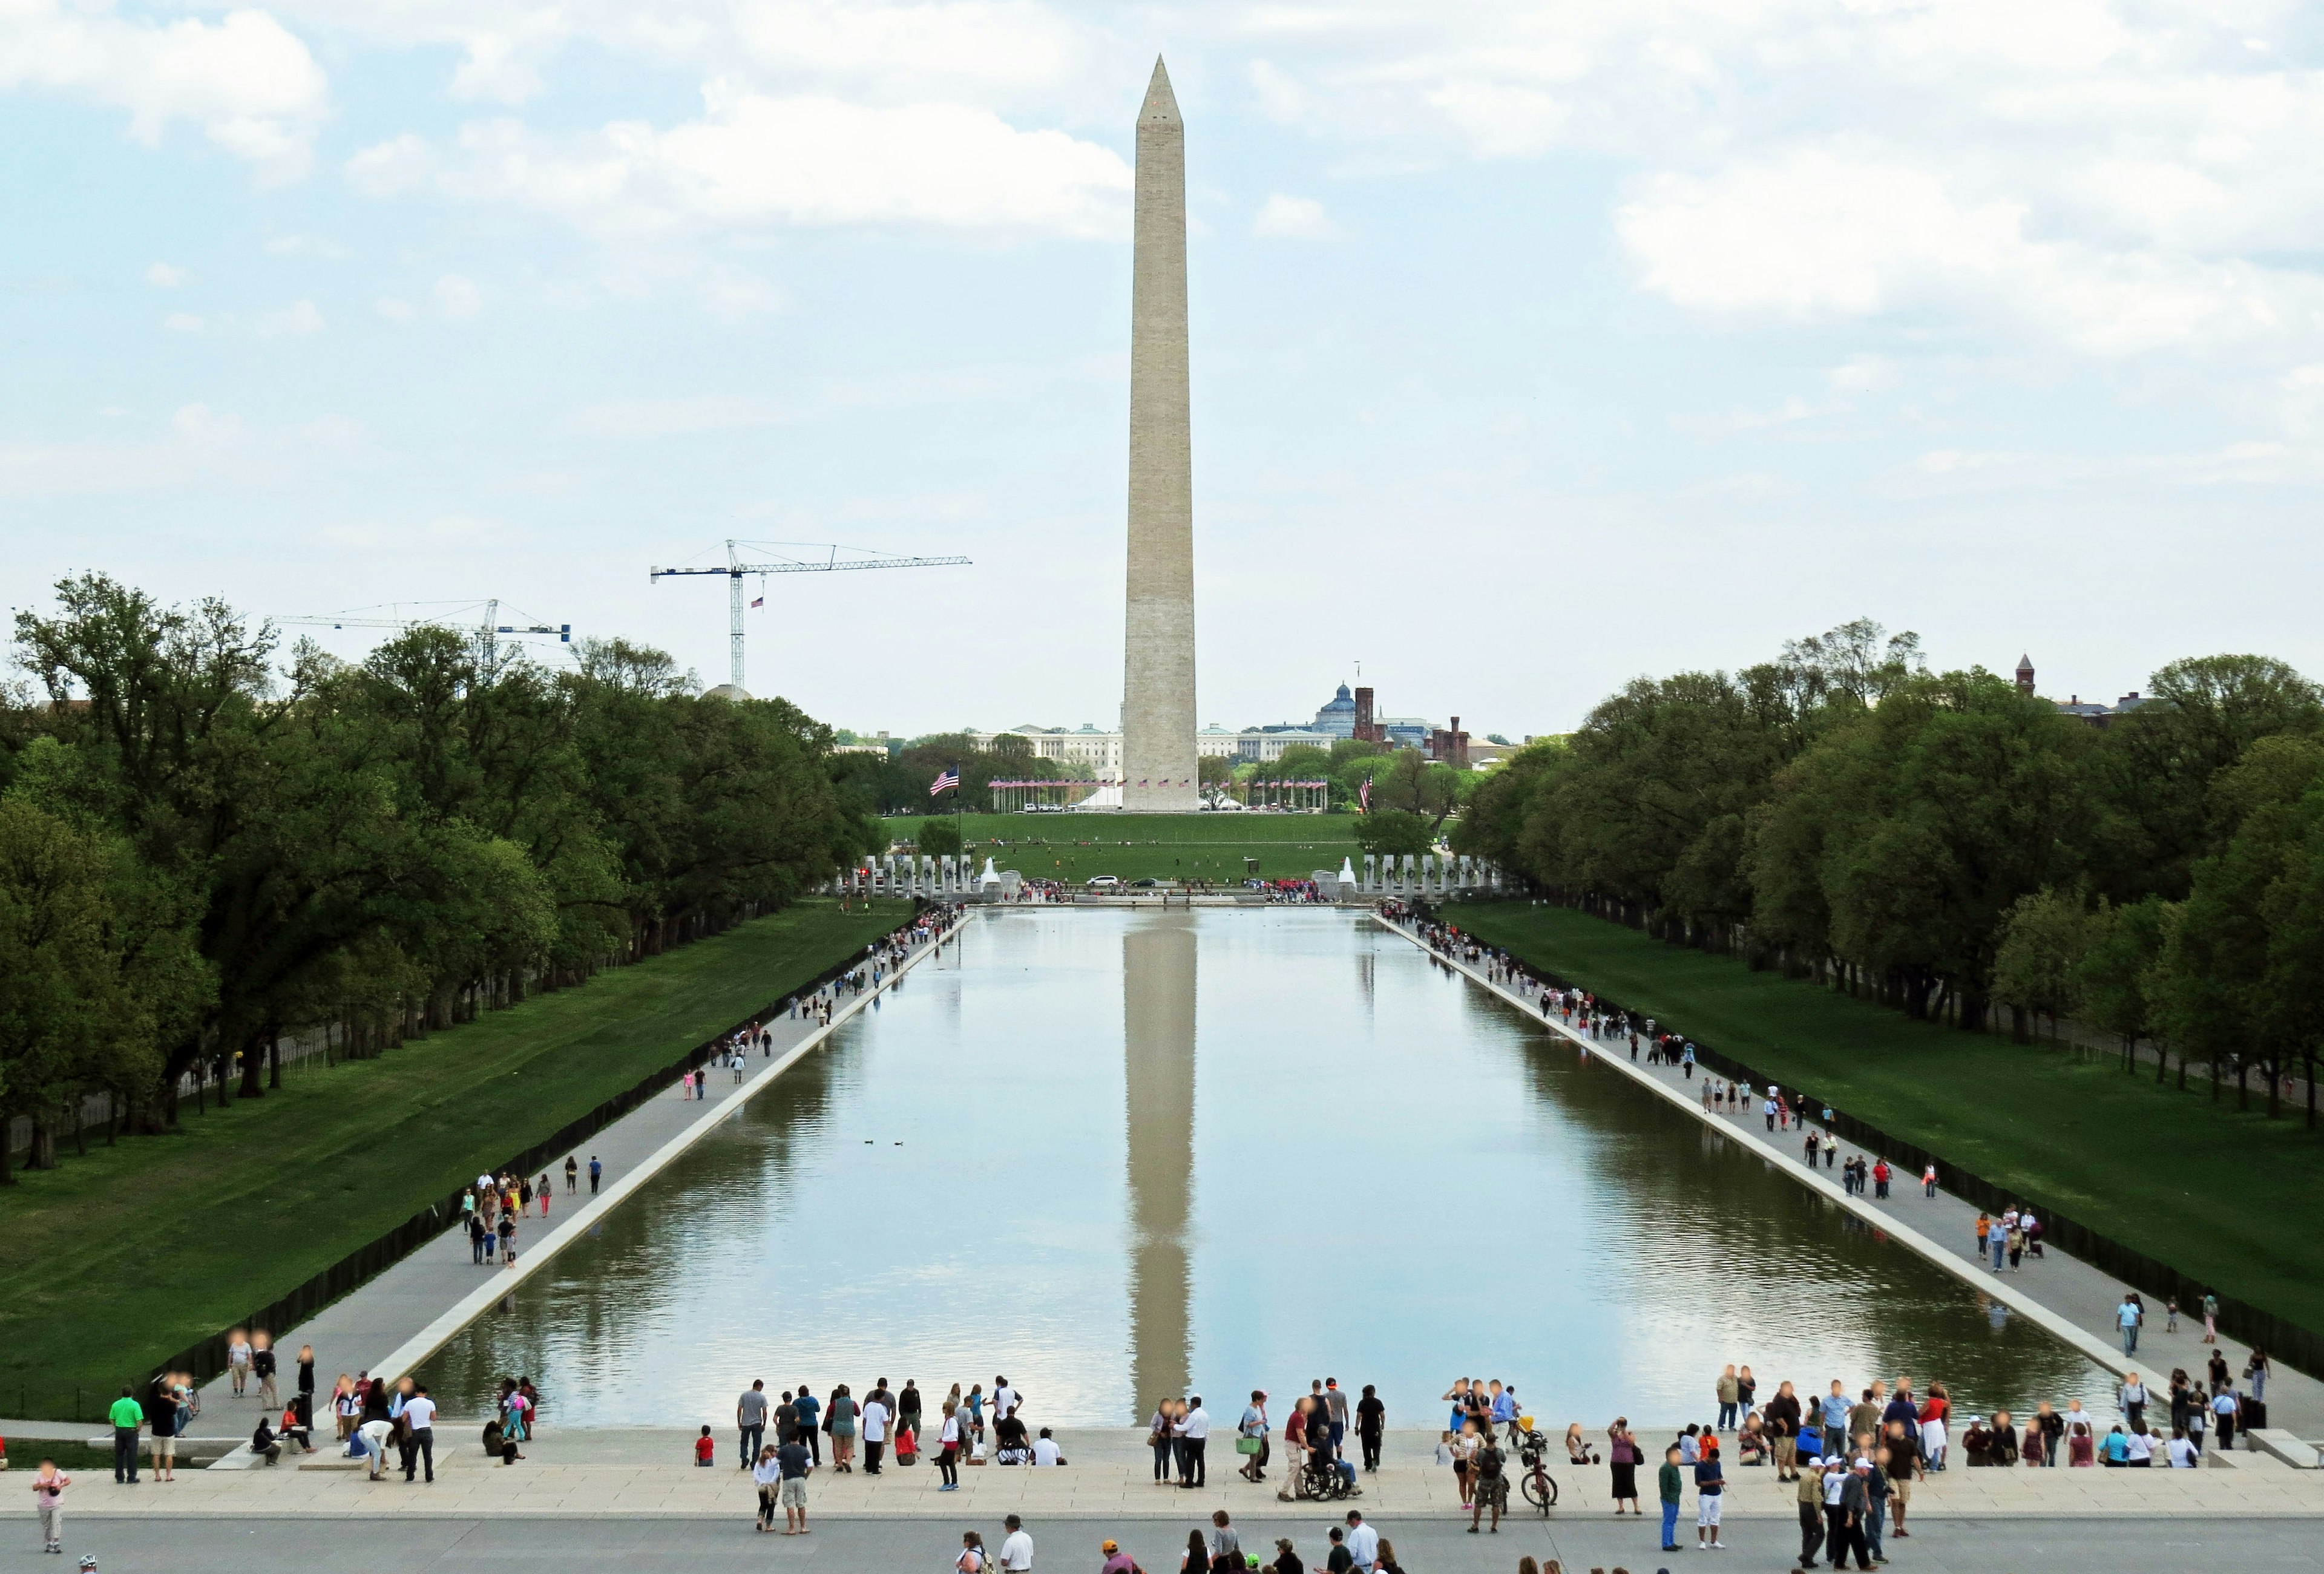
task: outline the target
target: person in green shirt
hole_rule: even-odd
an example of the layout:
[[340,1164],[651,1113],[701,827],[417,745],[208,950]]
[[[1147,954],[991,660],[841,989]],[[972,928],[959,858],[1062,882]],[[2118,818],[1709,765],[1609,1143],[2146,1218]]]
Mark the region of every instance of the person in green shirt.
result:
[[109,1411],[109,1420],[114,1429],[115,1483],[137,1484],[139,1436],[144,1415],[130,1387],[124,1386]]
[[1665,1450],[1665,1459],[1657,1473],[1658,1489],[1662,1517],[1662,1551],[1674,1551],[1681,1550],[1674,1538],[1683,1490],[1683,1476],[1680,1465],[1680,1450],[1675,1444]]

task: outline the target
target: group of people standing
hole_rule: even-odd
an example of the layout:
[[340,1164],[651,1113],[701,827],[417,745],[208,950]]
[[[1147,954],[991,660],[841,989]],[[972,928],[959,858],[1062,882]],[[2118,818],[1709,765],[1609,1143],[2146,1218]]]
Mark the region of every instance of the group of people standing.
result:
[[[860,1398],[847,1384],[835,1385],[821,1398],[805,1383],[770,1398],[761,1378],[739,1396],[736,1412],[741,1466],[762,1477],[762,1510],[781,1496],[781,1483],[798,1479],[798,1514],[793,1531],[804,1531],[804,1481],[807,1470],[823,1464],[823,1441],[828,1440],[835,1473],[854,1473],[861,1447],[862,1474],[878,1476],[890,1452],[899,1465],[916,1465],[931,1443],[943,1491],[957,1490],[959,1467],[964,1462],[1056,1466],[1065,1462],[1048,1429],[1030,1439],[1019,1413],[1024,1396],[999,1376],[989,1396],[982,1384],[972,1385],[965,1394],[956,1382],[939,1403],[932,1423],[922,1390],[908,1377],[899,1390],[881,1377]],[[697,1463],[711,1463],[708,1426],[697,1444]],[[764,1476],[788,1461],[798,1469],[797,1476]]]
[[[550,1174],[545,1169],[535,1181],[505,1171],[498,1175],[480,1174],[461,1197],[462,1225],[470,1241],[473,1263],[489,1267],[497,1259],[507,1267],[514,1267],[520,1220],[536,1205],[540,1220],[549,1218],[553,1190]],[[567,1193],[575,1189],[576,1159],[568,1155],[567,1162]],[[598,1167],[594,1155],[591,1163],[593,1192]]]

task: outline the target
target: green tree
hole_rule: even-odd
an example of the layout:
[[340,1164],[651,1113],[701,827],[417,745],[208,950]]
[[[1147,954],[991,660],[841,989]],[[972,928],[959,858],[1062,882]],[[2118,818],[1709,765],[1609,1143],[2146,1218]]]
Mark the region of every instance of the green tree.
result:
[[[2076,977],[2080,1015],[2089,1026],[2116,1035],[2123,1044],[2126,1066],[2135,1067],[2137,1045],[2163,1032],[2162,961],[2169,930],[2170,908],[2161,897],[2151,896],[2135,904],[2115,907],[2101,897],[2091,920],[2089,942]],[[2163,1073],[2168,1055],[2158,1057],[2158,1081]]]
[[915,846],[920,854],[937,857],[959,855],[963,849],[963,835],[956,818],[933,817],[921,820],[915,840]]
[[2018,897],[2004,916],[1993,963],[1993,997],[2012,1008],[2015,1036],[2024,1043],[2027,1016],[2050,1017],[2052,1036],[2057,1036],[2061,1017],[2077,1011],[2081,1004],[2084,965],[2093,941],[2093,919],[2078,896],[2047,888]]
[[1425,855],[1434,846],[1434,828],[1425,816],[1401,809],[1377,809],[1358,818],[1353,826],[1354,839],[1365,852],[1383,856]]

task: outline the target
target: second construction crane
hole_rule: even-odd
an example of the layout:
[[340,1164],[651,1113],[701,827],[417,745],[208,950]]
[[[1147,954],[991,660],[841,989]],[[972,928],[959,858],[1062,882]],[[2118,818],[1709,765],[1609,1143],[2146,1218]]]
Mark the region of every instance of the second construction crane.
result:
[[[972,560],[964,556],[904,557],[829,544],[750,542],[729,538],[725,543],[727,564],[688,567],[650,567],[650,583],[671,575],[724,575],[730,578],[730,648],[732,688],[745,695],[744,578],[759,575],[763,591],[764,575],[774,574],[820,573],[862,570],[970,565]],[[742,548],[774,554],[770,560],[744,561]],[[781,548],[822,554],[821,558],[794,557]]]

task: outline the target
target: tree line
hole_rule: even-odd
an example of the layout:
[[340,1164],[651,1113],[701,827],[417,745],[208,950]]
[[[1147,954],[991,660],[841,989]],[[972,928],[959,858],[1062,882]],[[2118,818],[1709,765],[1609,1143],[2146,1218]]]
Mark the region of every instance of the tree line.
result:
[[886,840],[864,796],[835,783],[828,730],[784,702],[705,699],[667,654],[617,640],[583,644],[575,671],[552,671],[440,626],[415,627],[351,663],[302,642],[284,651],[272,628],[216,601],[173,608],[99,574],[61,581],[53,610],[17,614],[14,675],[0,699],[0,1121],[32,1118],[32,1164],[48,1166],[88,1095],[106,1092],[133,1130],[172,1122],[184,1073],[224,1083],[235,1064],[244,1098],[278,1081],[283,1036],[325,1027],[355,1057],[720,929],[787,902]]
[[1931,673],[1914,637],[1861,621],[1784,646],[1778,658],[1740,670],[1637,679],[1600,704],[1572,735],[1524,750],[1478,786],[1452,834],[1455,849],[1495,859],[1542,897],[1976,1031],[2003,1007],[2021,1038],[2034,1019],[2071,1017],[2120,1039],[2128,1065],[2146,1041],[2177,1055],[2181,1086],[2191,1060],[2249,1095],[2249,1076],[2262,1075],[2271,1116],[2287,1070],[2307,1071],[2314,1124],[2314,1063],[2324,1044],[2324,693],[2286,663],[2230,654],[2176,661],[2151,677],[2149,702],[2095,727],[1985,669]]

